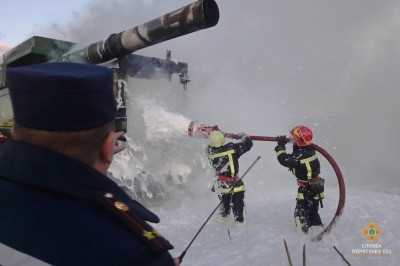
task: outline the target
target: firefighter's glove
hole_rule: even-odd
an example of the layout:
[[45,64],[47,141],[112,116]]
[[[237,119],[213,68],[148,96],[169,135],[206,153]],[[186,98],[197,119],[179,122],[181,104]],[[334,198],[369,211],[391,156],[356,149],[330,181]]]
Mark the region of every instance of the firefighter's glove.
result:
[[278,146],[285,146],[287,142],[286,136],[284,135],[278,135],[276,139],[277,139]]
[[212,131],[220,131],[219,127],[217,126],[219,125],[213,125],[215,126],[211,126]]
[[243,132],[239,132],[241,133],[237,133],[236,139],[241,139],[247,135]]

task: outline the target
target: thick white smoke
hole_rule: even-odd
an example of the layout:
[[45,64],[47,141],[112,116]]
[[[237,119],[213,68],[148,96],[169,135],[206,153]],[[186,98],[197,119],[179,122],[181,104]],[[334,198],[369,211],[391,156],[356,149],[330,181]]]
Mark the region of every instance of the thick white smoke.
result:
[[[172,50],[172,57],[189,64],[190,81],[187,96],[183,97],[181,88],[175,84],[131,81],[130,86],[133,91],[140,89],[144,94],[157,99],[158,103],[167,110],[201,122],[220,125],[225,131],[244,132],[257,135],[270,135],[285,134],[296,124],[306,124],[314,130],[316,143],[325,148],[336,159],[344,174],[347,184],[383,190],[395,186],[400,186],[396,166],[398,145],[396,132],[400,130],[398,121],[400,92],[396,87],[400,82],[399,16],[400,3],[392,1],[319,1],[315,0],[295,1],[247,1],[232,0],[217,2],[220,8],[220,21],[216,27],[162,43],[136,53],[145,55],[163,57],[167,49]],[[122,31],[181,7],[192,2],[183,0],[165,1],[94,1],[89,10],[82,11],[67,25],[54,24],[46,31],[53,36],[81,42],[85,44],[105,38],[111,33]],[[272,143],[256,143],[252,153],[243,159],[246,164],[258,155],[262,156],[257,175],[259,179],[264,178],[273,179],[288,175],[275,161]],[[189,141],[176,139],[153,148],[177,150],[173,145],[190,147]],[[134,127],[143,116],[130,113],[129,123]],[[325,164],[322,170],[325,176],[335,181],[329,165]],[[160,159],[155,151],[153,155],[147,154],[148,161],[156,161]],[[128,134],[133,138],[145,133],[131,130]],[[167,165],[169,157],[163,159]],[[137,96],[132,93],[131,100]]]

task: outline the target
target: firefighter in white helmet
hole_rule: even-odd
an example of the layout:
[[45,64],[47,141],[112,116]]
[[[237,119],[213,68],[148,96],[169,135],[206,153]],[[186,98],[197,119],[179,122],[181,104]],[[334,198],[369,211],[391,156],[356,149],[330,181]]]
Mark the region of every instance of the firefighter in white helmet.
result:
[[244,224],[244,195],[245,189],[243,181],[239,179],[238,175],[239,169],[239,157],[250,150],[253,145],[253,143],[250,137],[244,133],[237,134],[238,143],[231,142],[225,143],[225,138],[222,132],[218,131],[212,131],[208,138],[209,142],[206,153],[210,163],[214,167],[216,178],[216,185],[213,186],[218,195],[219,199],[221,200],[220,211],[220,215],[219,219],[223,220],[229,216],[231,209],[231,202],[235,222],[239,224]]

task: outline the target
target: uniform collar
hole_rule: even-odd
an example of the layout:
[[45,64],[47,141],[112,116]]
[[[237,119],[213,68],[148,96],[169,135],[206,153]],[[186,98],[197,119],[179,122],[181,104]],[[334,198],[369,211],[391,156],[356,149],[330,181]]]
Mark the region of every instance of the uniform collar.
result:
[[131,198],[113,181],[90,166],[70,157],[43,148],[19,141],[8,140],[3,147],[0,153],[0,176],[13,181],[34,186],[88,201],[94,202],[97,193],[110,193],[118,200],[126,204],[143,219],[155,223],[159,222],[159,218],[139,203]]

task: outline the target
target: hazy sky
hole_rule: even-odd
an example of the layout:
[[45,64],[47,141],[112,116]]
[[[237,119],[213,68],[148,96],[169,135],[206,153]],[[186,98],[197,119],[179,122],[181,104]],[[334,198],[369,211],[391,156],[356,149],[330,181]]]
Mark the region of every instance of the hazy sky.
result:
[[89,1],[87,0],[70,0],[66,1],[38,0],[27,1],[21,0],[0,0],[0,7],[2,11],[2,14],[0,18],[0,42],[10,46],[14,46],[25,40],[33,35],[37,35],[37,33],[42,28],[54,23],[67,23],[72,20],[74,15],[82,11]]
[[[316,143],[325,148],[339,163],[348,184],[381,188],[400,186],[397,170],[397,158],[400,106],[400,93],[398,88],[400,81],[400,2],[385,0],[336,0],[291,0],[219,0],[220,20],[216,27],[175,39],[137,52],[139,54],[164,57],[167,49],[172,49],[172,57],[189,63],[189,93],[184,103],[176,104],[182,98],[172,99],[175,103],[171,104],[165,99],[161,99],[164,105],[189,117],[207,123],[218,124],[227,131],[244,131],[249,134],[274,136],[278,134],[286,134],[296,124],[306,124],[314,130]],[[105,38],[111,33],[122,31],[193,2],[181,0],[79,1],[29,1],[10,1],[0,0],[2,15],[0,19],[0,43],[15,45],[34,34],[80,42],[85,44]],[[275,161],[272,144],[258,143],[253,154],[261,154],[269,161],[264,167],[278,167]],[[181,93],[176,85],[176,94]]]

